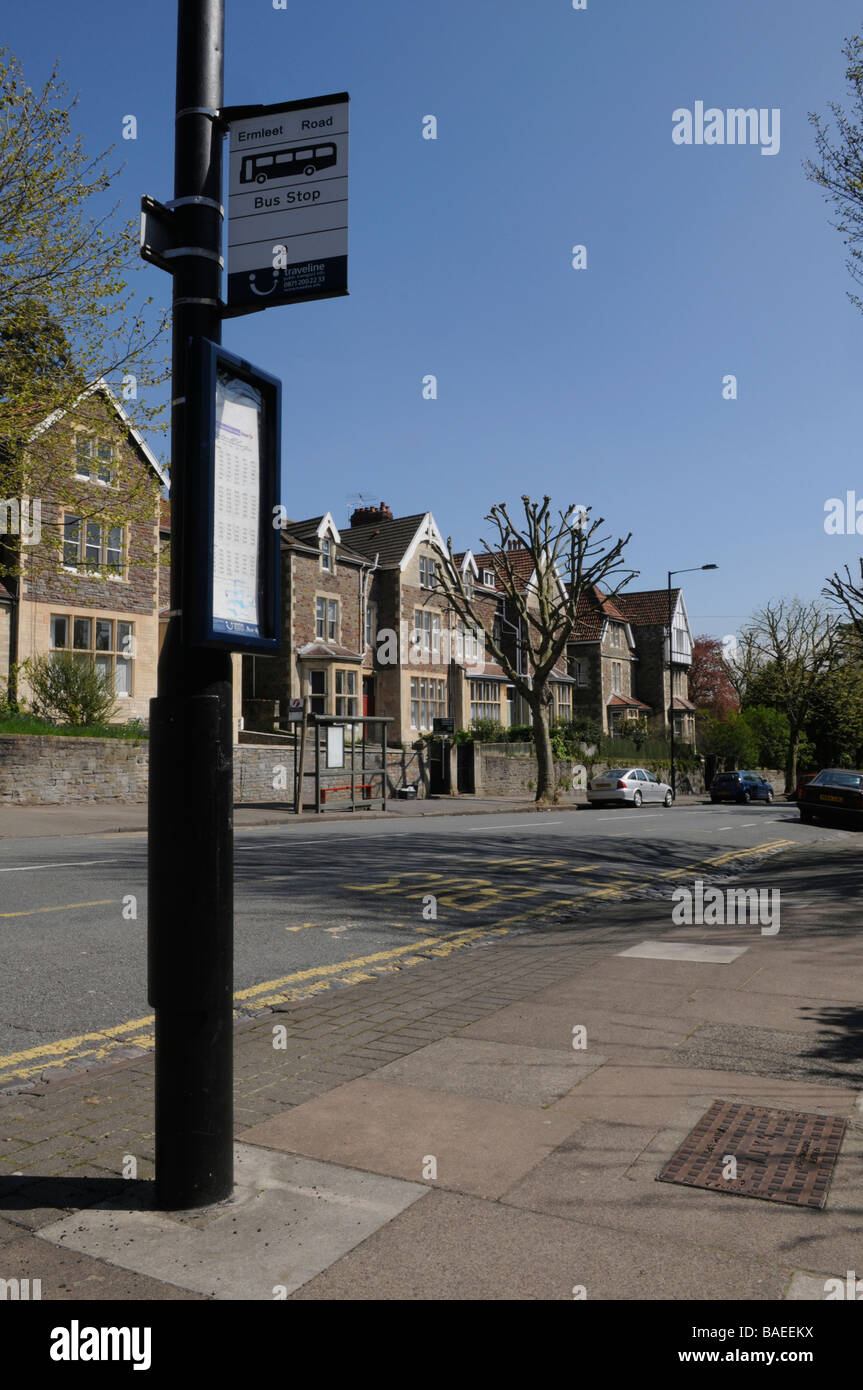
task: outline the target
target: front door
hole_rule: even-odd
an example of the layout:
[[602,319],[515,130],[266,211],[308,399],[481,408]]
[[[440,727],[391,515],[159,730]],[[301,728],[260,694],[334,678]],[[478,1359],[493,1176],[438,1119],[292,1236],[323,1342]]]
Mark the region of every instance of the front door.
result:
[[375,681],[373,676],[363,676],[363,707],[362,712],[364,716],[372,716],[376,713],[375,706]]

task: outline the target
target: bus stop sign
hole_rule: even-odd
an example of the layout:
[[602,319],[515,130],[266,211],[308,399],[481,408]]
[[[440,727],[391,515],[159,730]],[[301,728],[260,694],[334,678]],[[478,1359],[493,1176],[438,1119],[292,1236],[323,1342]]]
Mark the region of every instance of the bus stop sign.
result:
[[222,114],[230,129],[228,231],[228,273],[226,317],[257,311],[266,307],[347,294],[348,94],[344,93],[273,106],[227,108]]

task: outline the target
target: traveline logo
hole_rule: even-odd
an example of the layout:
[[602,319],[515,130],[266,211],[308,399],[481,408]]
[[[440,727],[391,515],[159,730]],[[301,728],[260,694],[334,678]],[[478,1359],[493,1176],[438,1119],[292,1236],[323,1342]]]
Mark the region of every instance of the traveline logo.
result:
[[78,1320],[72,1320],[70,1327],[55,1327],[51,1333],[52,1344],[50,1348],[51,1359],[58,1361],[132,1361],[134,1370],[149,1370],[151,1363],[151,1328],[105,1327],[80,1326]]
[[678,108],[672,114],[672,141],[679,145],[752,145],[761,144],[761,155],[776,155],[780,149],[780,109],[731,108],[724,110],[717,108],[705,109],[703,101],[695,101],[693,112],[686,108]]

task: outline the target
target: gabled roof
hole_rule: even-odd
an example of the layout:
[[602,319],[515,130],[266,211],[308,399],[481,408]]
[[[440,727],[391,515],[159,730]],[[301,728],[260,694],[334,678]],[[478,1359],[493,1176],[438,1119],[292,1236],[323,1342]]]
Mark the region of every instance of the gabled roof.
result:
[[382,518],[364,525],[346,528],[342,533],[342,542],[372,560],[379,555],[379,568],[404,568],[417,545],[426,538],[446,555],[446,546],[430,512],[399,518]]
[[607,699],[606,703],[607,707],[614,708],[636,708],[648,712],[652,712],[652,707],[634,698],[625,696],[618,694],[613,694]]
[[602,592],[598,585],[592,585],[579,595],[575,621],[571,633],[571,641],[578,642],[600,641],[606,620],[625,624],[629,621],[620,607],[620,595],[615,600]]
[[79,395],[69,407],[53,411],[34,428],[30,436],[31,441],[37,438],[73,411],[79,403],[91,394],[98,393],[104,397],[117,413],[126,429],[140,449],[145,459],[165,487],[169,487],[170,479],[142,436],[132,424],[121,403],[117,398],[104,378],[100,378]]
[[[654,590],[622,593],[618,596],[616,601],[626,616],[626,620],[637,626],[659,625],[669,626],[668,588]],[[677,607],[679,596],[681,592],[680,588],[671,588],[671,610],[673,614]]]

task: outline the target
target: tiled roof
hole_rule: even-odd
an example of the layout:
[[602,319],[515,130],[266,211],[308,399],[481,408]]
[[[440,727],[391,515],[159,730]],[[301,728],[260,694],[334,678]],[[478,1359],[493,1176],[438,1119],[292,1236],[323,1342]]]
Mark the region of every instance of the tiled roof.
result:
[[625,624],[628,620],[621,610],[618,599],[613,600],[603,592],[596,584],[580,593],[574,626],[571,635],[572,641],[600,641],[603,623],[606,618]]
[[697,708],[695,704],[681,697],[674,697],[672,703],[672,708],[676,710],[688,711],[695,712]]
[[613,694],[607,701],[607,706],[613,708],[618,707],[635,708],[643,710],[647,712],[652,712],[652,707],[636,699],[617,694]]
[[[664,588],[650,591],[626,592],[619,594],[616,601],[621,610],[626,616],[626,620],[636,626],[657,625],[669,625],[668,604],[668,590]],[[680,588],[672,588],[671,593],[672,612],[676,604],[680,592]]]
[[12,601],[12,595],[0,581],[0,601]]
[[346,528],[340,532],[343,542],[355,551],[371,560],[378,554],[380,568],[388,568],[398,566],[427,513],[422,513],[400,518],[383,518],[372,523],[360,526]]
[[320,660],[335,659],[354,662],[362,662],[364,654],[355,652],[348,648],[335,643],[326,643],[318,641],[308,643],[298,649],[297,655],[305,660]]
[[[505,552],[507,560],[516,578],[522,585],[526,586],[533,575],[534,565],[530,554],[526,549],[521,548]],[[500,575],[503,582],[507,574],[506,568],[499,552],[491,553],[475,553],[473,557],[482,576],[483,569],[489,569]]]

